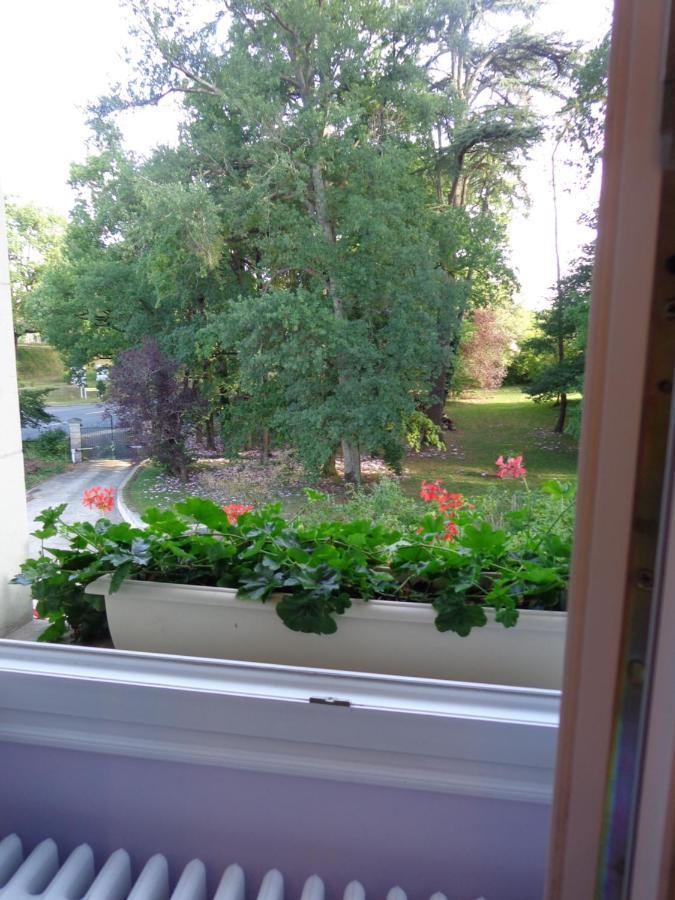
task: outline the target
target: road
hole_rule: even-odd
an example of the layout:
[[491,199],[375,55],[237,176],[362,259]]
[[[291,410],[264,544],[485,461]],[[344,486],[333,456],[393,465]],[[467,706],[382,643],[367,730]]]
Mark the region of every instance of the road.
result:
[[[63,515],[63,520],[67,522],[82,521],[96,521],[102,514],[95,509],[90,509],[82,505],[83,494],[86,489],[97,486],[114,488],[116,496],[120,485],[128,474],[133,463],[119,460],[100,460],[76,465],[69,471],[53,477],[35,486],[27,495],[27,503],[30,532],[36,529],[35,517],[46,508],[64,503],[69,504]],[[29,537],[29,556],[34,556],[40,552],[40,542],[37,538]],[[112,512],[105,516],[112,521],[123,521],[116,505]],[[64,542],[58,539],[49,539],[52,546],[65,546]]]
[[[75,405],[46,405],[46,410],[60,422],[67,423],[70,418],[80,418],[83,426],[98,427],[109,427],[110,421],[105,414],[105,407],[99,403],[84,403]],[[22,429],[22,439],[26,440],[37,437],[41,433],[50,428],[57,427],[57,423],[52,423],[41,428],[26,427]]]

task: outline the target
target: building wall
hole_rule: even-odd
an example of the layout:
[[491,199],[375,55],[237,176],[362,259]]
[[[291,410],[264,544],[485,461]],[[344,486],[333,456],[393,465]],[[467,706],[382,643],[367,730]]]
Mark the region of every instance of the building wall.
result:
[[3,194],[0,190],[0,549],[0,637],[31,618],[31,607],[28,589],[10,585],[9,581],[18,571],[20,563],[26,558],[28,535],[20,422],[18,400],[15,352],[13,334],[12,314]]
[[290,897],[299,897],[303,881],[314,872],[326,880],[330,898],[338,898],[350,880],[360,879],[371,897],[382,897],[394,883],[403,887],[411,900],[421,899],[440,889],[451,900],[468,900],[482,895],[489,900],[540,900],[543,889],[549,809],[546,805],[488,800],[427,792],[250,773],[217,767],[170,763],[5,743],[0,746],[1,771],[13,773],[1,786],[0,835],[16,831],[29,849],[43,838],[52,836],[66,853],[83,841],[92,844],[99,862],[119,846],[129,849],[137,866],[158,851],[168,856],[174,876],[187,861],[200,856],[208,865],[212,890],[225,865],[238,861],[246,871],[250,898],[266,870],[277,866],[285,876]]

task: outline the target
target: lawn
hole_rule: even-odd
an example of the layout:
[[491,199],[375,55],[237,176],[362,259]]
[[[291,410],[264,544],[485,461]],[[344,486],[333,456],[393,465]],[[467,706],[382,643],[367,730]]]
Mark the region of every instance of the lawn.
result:
[[[523,454],[530,488],[550,479],[569,479],[575,477],[577,458],[576,441],[568,435],[553,435],[552,428],[557,415],[550,405],[535,404],[516,387],[492,392],[478,392],[473,396],[449,402],[446,410],[454,425],[454,430],[446,433],[446,451],[429,450],[406,456],[401,479],[402,488],[410,497],[418,497],[421,481],[440,479],[448,489],[472,497],[497,483],[495,463],[496,457]],[[142,466],[125,489],[126,501],[139,513],[151,506],[165,507],[190,494],[210,497],[222,504],[234,501],[260,506],[278,500],[282,501],[287,515],[293,515],[305,506],[303,487],[311,485],[285,453],[280,453],[276,461],[267,466],[260,465],[255,454],[244,454],[240,459],[228,461],[203,461],[194,466],[187,486],[164,475],[158,467],[151,465]],[[501,482],[503,490],[520,489],[520,483]],[[334,491],[336,485],[322,482],[311,486]],[[378,476],[370,474],[369,481]]]
[[[415,493],[421,480],[441,480],[448,489],[471,496],[483,491],[494,482],[495,462],[498,456],[523,455],[528,474],[528,483],[531,488],[549,479],[568,479],[576,476],[577,458],[577,442],[569,435],[557,435],[552,432],[557,413],[550,404],[536,404],[516,387],[507,387],[493,392],[480,392],[448,403],[446,410],[454,425],[454,430],[446,433],[447,452],[429,451],[409,456],[405,460],[403,485],[406,492]],[[570,405],[580,402],[573,399]]]
[[90,389],[85,400],[81,398],[79,388],[67,382],[67,371],[59,355],[52,347],[43,344],[19,345],[16,350],[17,358],[17,376],[20,387],[35,390],[47,390],[46,403],[50,405],[79,405],[85,402],[98,402],[98,396],[95,390],[96,385],[94,372],[90,369],[87,373],[87,387]]

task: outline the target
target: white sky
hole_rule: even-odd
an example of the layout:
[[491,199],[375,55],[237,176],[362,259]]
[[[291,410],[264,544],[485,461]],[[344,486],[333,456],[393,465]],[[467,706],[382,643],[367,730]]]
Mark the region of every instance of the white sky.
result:
[[[70,163],[86,158],[88,131],[85,124],[85,105],[106,91],[112,82],[124,80],[126,68],[121,55],[128,28],[118,0],[0,0],[0,183],[6,194],[66,214],[73,201],[67,182]],[[530,213],[517,216],[511,229],[513,260],[522,284],[521,300],[530,307],[542,304],[555,277],[553,249],[553,215],[550,184],[550,149],[543,147],[536,151],[525,173],[532,200]],[[569,39],[595,43],[609,26],[611,0],[550,0],[536,22],[541,31],[562,31]],[[576,223],[580,214],[591,211],[597,199],[597,183],[580,189],[570,168],[561,173],[560,209],[562,265],[567,264],[590,234]],[[139,153],[146,152],[156,144],[170,142],[175,138],[175,115],[169,107],[127,114],[122,122],[128,147]]]

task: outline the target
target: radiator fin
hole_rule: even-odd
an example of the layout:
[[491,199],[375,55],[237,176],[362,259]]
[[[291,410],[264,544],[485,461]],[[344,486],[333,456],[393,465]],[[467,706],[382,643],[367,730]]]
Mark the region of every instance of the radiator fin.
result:
[[[214,895],[208,894],[206,868],[200,860],[192,860],[183,870],[172,892],[168,861],[162,854],[156,854],[148,860],[137,879],[133,882],[130,855],[122,848],[111,855],[96,875],[93,850],[86,843],[75,849],[60,866],[56,843],[50,839],[43,841],[25,858],[20,839],[14,834],[0,841],[0,900],[211,900],[247,900],[244,870],[234,863],[226,868]],[[273,868],[264,876],[255,900],[286,900],[283,875]],[[325,886],[320,876],[312,875],[305,883],[299,900],[325,900]],[[343,900],[366,900],[365,889],[359,881],[351,881],[344,891]],[[401,887],[394,887],[388,892],[386,900],[408,900]],[[436,893],[429,900],[447,900],[444,894]]]

